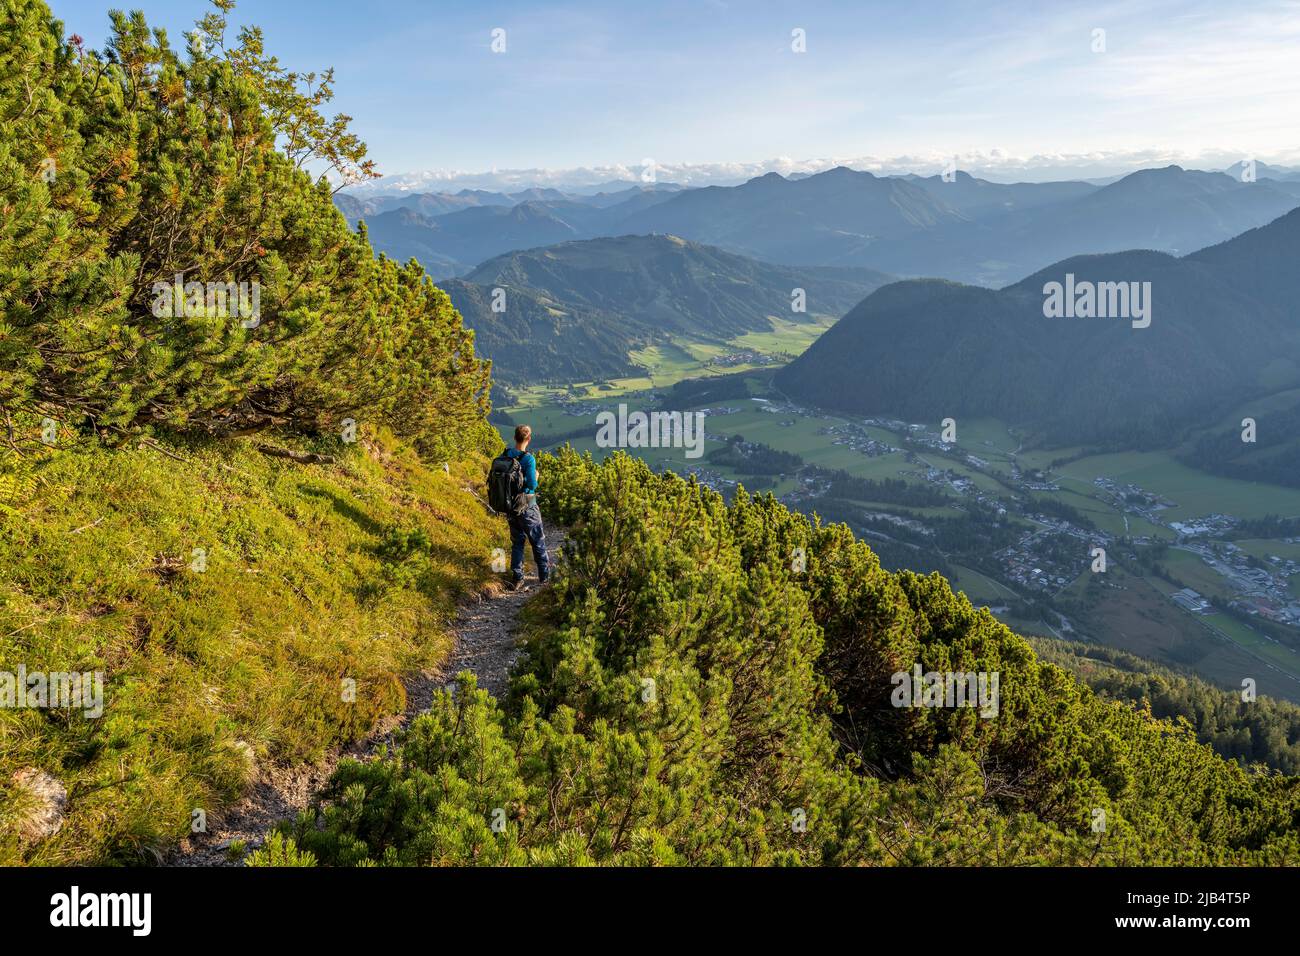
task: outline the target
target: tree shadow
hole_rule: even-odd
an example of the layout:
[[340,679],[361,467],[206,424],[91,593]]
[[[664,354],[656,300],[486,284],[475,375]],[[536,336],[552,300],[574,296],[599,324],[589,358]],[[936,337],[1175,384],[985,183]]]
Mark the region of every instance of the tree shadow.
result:
[[385,531],[385,526],[373,518],[350,501],[329,490],[300,483],[299,490],[303,495],[328,502],[338,514],[350,520],[367,533],[381,538]]

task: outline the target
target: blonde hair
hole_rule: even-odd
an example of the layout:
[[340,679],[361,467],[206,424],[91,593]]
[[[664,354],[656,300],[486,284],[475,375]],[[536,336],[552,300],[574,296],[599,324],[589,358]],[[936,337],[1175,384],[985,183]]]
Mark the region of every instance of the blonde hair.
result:
[[527,441],[531,439],[532,430],[530,425],[522,424],[515,427],[514,437],[517,444]]

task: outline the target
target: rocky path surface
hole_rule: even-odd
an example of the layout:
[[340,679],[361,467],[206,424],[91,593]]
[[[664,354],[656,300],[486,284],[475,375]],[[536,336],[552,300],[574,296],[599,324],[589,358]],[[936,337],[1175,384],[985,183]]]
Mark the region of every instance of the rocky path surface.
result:
[[[530,550],[525,563],[526,579],[524,586],[516,590],[504,589],[485,598],[463,605],[453,628],[455,646],[435,685],[440,687],[461,671],[468,670],[476,675],[479,687],[485,689],[495,697],[500,697],[507,689],[510,672],[520,653],[516,635],[519,615],[523,607],[541,589],[535,574]],[[561,558],[567,536],[561,528],[550,528],[547,533],[547,545],[553,569]],[[433,694],[431,688],[424,698],[419,710],[427,710]]]
[[[525,586],[515,591],[506,590],[464,608],[455,626],[456,646],[443,672],[448,681],[462,671],[469,670],[476,675],[479,687],[485,689],[495,697],[501,696],[508,687],[509,673],[521,651],[514,638],[518,617],[524,605],[540,589],[535,578],[530,578]],[[423,710],[429,707],[426,700]]]
[[[456,641],[449,659],[441,669],[412,675],[404,681],[408,700],[405,713],[387,718],[366,739],[332,753],[317,765],[261,768],[258,780],[247,796],[224,813],[219,821],[207,820],[207,832],[191,836],[164,863],[175,866],[234,866],[240,863],[244,852],[259,848],[274,824],[293,817],[310,806],[313,796],[325,785],[339,761],[346,757],[364,759],[383,746],[392,747],[397,732],[416,716],[428,709],[436,691],[446,686],[454,675],[466,669],[476,674],[479,686],[498,697],[507,689],[509,673],[520,653],[516,640],[518,616],[524,605],[540,590],[529,553],[526,560],[527,584],[518,590],[495,589],[474,595],[462,605],[451,629]],[[547,541],[553,564],[559,557],[565,537],[559,528],[548,530]]]

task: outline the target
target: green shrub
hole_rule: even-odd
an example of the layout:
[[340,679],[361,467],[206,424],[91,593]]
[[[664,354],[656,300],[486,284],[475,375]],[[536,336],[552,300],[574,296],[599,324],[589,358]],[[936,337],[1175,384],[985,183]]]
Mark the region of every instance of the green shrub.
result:
[[286,839],[281,833],[273,832],[268,838],[265,845],[252,853],[245,859],[245,865],[255,867],[311,867],[316,865],[316,860],[310,852],[300,850],[292,839]]
[[[346,421],[389,426],[438,460],[485,447],[488,365],[474,356],[472,332],[419,266],[375,258],[364,232],[352,233],[332,202],[330,185],[304,168],[323,164],[350,178],[370,173],[364,148],[346,129],[346,116],[327,123],[317,110],[331,95],[331,76],[289,74],[263,53],[260,33],[246,29],[227,48],[224,36],[229,0],[219,0],[183,55],[172,49],[164,33],[150,31],[141,14],[112,13],[113,34],[104,53],[86,51],[69,39],[41,0],[4,0],[0,25],[0,209],[0,412],[56,418],[64,429],[90,428],[111,435],[159,426],[225,435],[275,428],[338,434]],[[242,284],[244,311],[233,313],[208,285]],[[170,295],[179,274],[183,296]]]
[[[1272,863],[1299,858],[1293,822],[1300,799],[1297,779],[1251,773],[1218,757],[1183,730],[1124,705],[1098,698],[1059,667],[1039,662],[1028,644],[933,575],[890,574],[844,526],[817,526],[773,500],[739,494],[729,508],[716,493],[618,453],[598,464],[569,450],[541,460],[543,511],[570,527],[569,556],[554,586],[530,605],[524,652],[500,707],[466,675],[405,733],[391,759],[340,767],[317,814],[306,814],[285,830],[324,864],[813,864],[899,864]],[[997,671],[1001,679],[998,715],[985,720],[976,709],[891,707],[892,675],[918,664],[926,671]]]

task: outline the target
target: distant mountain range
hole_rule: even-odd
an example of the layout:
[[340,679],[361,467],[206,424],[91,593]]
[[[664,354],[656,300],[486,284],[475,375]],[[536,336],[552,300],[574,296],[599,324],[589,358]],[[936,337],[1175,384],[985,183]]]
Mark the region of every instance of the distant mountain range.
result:
[[620,223],[635,212],[670,198],[682,188],[671,184],[613,184],[620,188],[589,194],[570,194],[552,190],[532,189],[511,194],[464,190],[454,194],[420,193],[359,199],[343,193],[336,194],[335,203],[353,225],[364,219],[375,249],[401,261],[416,257],[435,279],[464,274],[483,261],[506,252],[573,240],[621,233]]
[[1009,283],[1067,256],[1147,247],[1179,256],[1264,224],[1300,205],[1300,174],[1257,164],[1255,182],[1243,182],[1239,173],[1189,171],[1176,166],[1139,171],[1103,186],[1084,182],[998,184],[959,171],[950,176],[883,177],[842,167],[793,179],[770,173],[738,186],[685,189],[672,184],[616,184],[592,195],[537,188],[509,194],[464,190],[458,193],[415,193],[359,199],[340,193],[336,200],[349,220],[365,219],[375,247],[397,259],[417,257],[436,278],[466,274],[479,263],[504,253],[566,241],[631,234],[671,234],[754,258],[793,265],[866,267],[905,276],[939,277],[994,287]]
[[[776,385],[796,400],[852,414],[894,414],[916,422],[991,416],[1028,428],[1032,436],[1055,444],[1164,447],[1175,442],[1187,427],[1216,425],[1229,409],[1253,398],[1300,383],[1300,216],[1299,209],[1233,239],[1180,258],[1153,251],[1131,251],[1067,258],[999,291],[935,280],[916,280],[887,285],[868,297],[776,376]],[[1128,318],[1046,318],[1044,286],[1054,282],[1083,290],[1085,282],[1150,283],[1150,326],[1136,329]],[[1197,211],[1222,210],[1218,202],[1229,191],[1211,174],[1180,175],[1162,170],[1139,175],[1175,180],[1180,194],[1187,183],[1203,187]],[[1106,204],[1118,216],[1126,195],[1136,211],[1153,193],[1127,177]],[[1086,208],[1071,222],[1086,222]],[[1075,202],[1098,199],[1105,189]]]
[[[1270,165],[1257,161],[1253,166],[1253,174],[1256,179],[1266,179],[1287,182],[1300,182],[1300,169],[1293,169]],[[1244,161],[1225,168],[1224,173],[1241,180],[1248,170],[1248,161]]]
[[769,260],[804,265],[866,265],[873,258],[872,247],[886,239],[896,239],[964,221],[960,213],[937,194],[906,179],[879,177],[841,167],[792,182],[773,172],[737,187],[712,187],[684,192],[629,217],[622,225],[631,232],[666,232]]
[[[614,191],[643,183],[644,164],[566,169],[502,169],[479,173],[420,171],[389,175],[347,187],[348,194],[363,197],[438,192],[453,193],[466,188],[508,194],[531,188],[551,188],[572,196]],[[1042,183],[1072,180],[1105,185],[1139,169],[1175,162],[1187,168],[1219,170],[1235,175],[1241,155],[1214,150],[1183,159],[1173,152],[1157,164],[1155,152],[1144,151],[1125,154],[1060,156],[1048,161],[1018,160],[1008,156],[962,156],[957,165],[977,177],[997,183]],[[838,166],[870,171],[879,176],[931,175],[943,165],[941,160],[920,161],[915,157],[898,157],[892,160],[869,156],[796,160],[786,157],[756,162],[671,164],[655,163],[657,179],[691,188],[738,185],[773,171],[791,179],[807,178]],[[1272,171],[1287,173],[1300,172],[1300,167],[1269,166],[1271,178],[1278,178]]]
[[[869,269],[797,268],[758,261],[671,236],[625,236],[565,243],[503,255],[487,261],[464,278],[439,282],[476,335],[476,350],[494,361],[494,377],[508,383],[566,382],[614,377],[634,372],[628,352],[652,344],[684,339],[721,344],[749,331],[770,331],[773,317],[799,321],[838,316],[871,291],[894,278]],[[806,312],[792,311],[793,290],[804,289]],[[504,311],[493,312],[493,289],[500,289]]]
[[601,207],[613,205],[641,194],[671,194],[683,188],[673,183],[610,183],[592,192],[565,192],[554,189],[536,187],[510,193],[465,189],[454,193],[440,192],[410,192],[359,197],[343,192],[335,194],[335,203],[350,221],[402,208],[410,208],[430,218],[478,206],[512,206],[525,202],[551,202],[578,201]]
[[911,176],[901,177],[923,187],[947,203],[969,220],[978,220],[1001,214],[1054,205],[1080,198],[1096,191],[1099,187],[1090,183],[1078,181],[1002,184],[979,179],[957,169],[946,181],[941,174],[927,177]]
[[633,231],[664,231],[763,258],[800,264],[862,265],[909,276],[933,276],[993,286],[1013,281],[1065,256],[1145,247],[1181,255],[1268,222],[1300,204],[1290,189],[1266,178],[1248,184],[1227,175],[1169,168],[1136,172],[1104,188],[1085,183],[994,184],[957,172],[951,177],[882,178],[841,168],[792,182],[773,174],[732,189],[716,188],[687,191],[628,218],[622,226]]
[[[1227,239],[1277,218],[1300,204],[1290,187],[1265,178],[1248,184],[1225,174],[1185,170],[1175,166],[1136,172],[1104,187],[1060,192],[1061,200],[1032,202],[1035,187],[1026,183],[1012,188],[1020,202],[999,213],[972,209],[967,195],[997,190],[976,188],[977,181],[950,183],[926,182],[927,188],[960,208],[964,204],[972,221],[906,238],[875,251],[869,259],[874,266],[903,275],[922,276],[932,275],[992,286],[1010,283],[1055,261],[1074,255],[1149,248],[1179,256]],[[1043,184],[1054,187],[1084,184]]]

